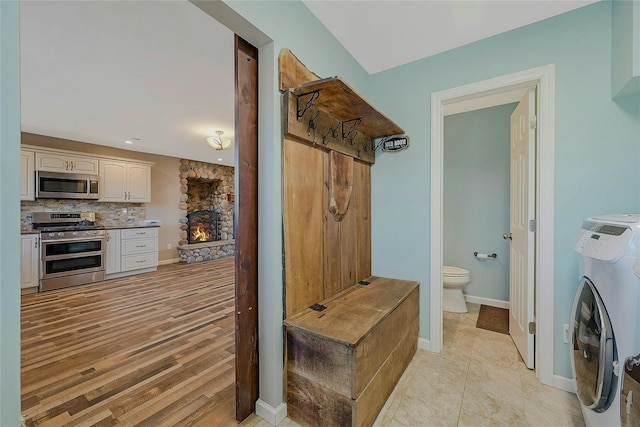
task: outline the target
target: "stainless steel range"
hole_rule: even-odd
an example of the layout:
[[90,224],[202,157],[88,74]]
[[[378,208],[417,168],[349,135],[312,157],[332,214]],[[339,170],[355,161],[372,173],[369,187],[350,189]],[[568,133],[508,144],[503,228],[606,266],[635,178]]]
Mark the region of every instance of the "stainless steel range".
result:
[[39,230],[41,239],[40,291],[49,290],[90,283],[104,280],[105,262],[105,247],[106,233],[104,227],[95,225],[95,213],[77,212],[32,212],[32,218],[33,228]]

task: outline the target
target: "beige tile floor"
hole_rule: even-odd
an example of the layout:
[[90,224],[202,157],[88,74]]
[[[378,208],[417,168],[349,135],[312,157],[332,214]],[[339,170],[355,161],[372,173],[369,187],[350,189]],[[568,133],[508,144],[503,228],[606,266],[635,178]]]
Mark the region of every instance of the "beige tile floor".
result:
[[[532,371],[525,367],[509,335],[502,334],[475,328],[479,308],[478,304],[468,304],[469,314],[444,313],[443,326],[443,351],[439,354],[419,349],[375,422],[374,427],[458,426],[462,427],[501,426],[584,426],[579,404],[574,394],[540,384]],[[297,423],[287,419],[278,426],[285,427],[298,427]],[[255,426],[266,427],[270,425],[261,421]]]

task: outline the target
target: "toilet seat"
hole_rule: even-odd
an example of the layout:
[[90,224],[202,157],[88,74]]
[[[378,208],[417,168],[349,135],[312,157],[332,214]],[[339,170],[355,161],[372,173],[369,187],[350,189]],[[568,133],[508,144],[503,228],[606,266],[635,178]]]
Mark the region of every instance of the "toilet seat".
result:
[[450,266],[443,266],[443,276],[455,278],[453,277],[464,277],[469,275],[470,273],[468,270],[461,268]]

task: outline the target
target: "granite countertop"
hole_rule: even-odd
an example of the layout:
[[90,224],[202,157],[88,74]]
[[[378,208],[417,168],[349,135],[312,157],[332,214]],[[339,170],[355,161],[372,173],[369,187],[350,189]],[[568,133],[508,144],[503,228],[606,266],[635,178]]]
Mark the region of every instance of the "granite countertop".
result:
[[[105,230],[127,229],[140,228],[159,228],[161,225],[147,225],[127,224],[122,225],[113,225],[105,226]],[[23,235],[35,234],[39,234],[39,230],[27,229],[21,229],[20,233]]]

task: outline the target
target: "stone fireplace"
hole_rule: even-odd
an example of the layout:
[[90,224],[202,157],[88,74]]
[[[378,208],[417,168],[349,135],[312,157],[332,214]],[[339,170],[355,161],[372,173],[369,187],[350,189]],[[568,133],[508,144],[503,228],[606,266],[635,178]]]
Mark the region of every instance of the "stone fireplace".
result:
[[181,187],[180,214],[180,239],[178,249],[180,262],[192,263],[231,256],[235,255],[235,246],[233,230],[234,207],[234,168],[225,166],[196,161],[181,159],[179,172]]

